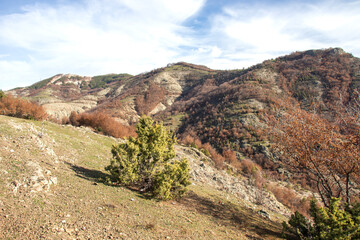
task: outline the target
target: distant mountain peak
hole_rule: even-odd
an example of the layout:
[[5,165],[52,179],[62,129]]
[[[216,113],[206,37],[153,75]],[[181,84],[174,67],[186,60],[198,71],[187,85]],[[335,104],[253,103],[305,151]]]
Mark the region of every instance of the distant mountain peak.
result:
[[212,69],[211,69],[206,66],[202,65],[193,64],[185,62],[181,61],[183,62],[171,63],[166,66],[168,67],[177,66],[181,66],[193,68],[194,69],[207,71],[212,72],[217,71]]
[[314,57],[319,56],[319,57],[326,56],[339,56],[348,54],[349,56],[353,56],[349,53],[348,53],[341,48],[337,47],[335,48],[318,49],[314,49],[303,51],[297,51],[285,56],[279,57],[280,60],[285,60],[289,61],[296,60],[300,59],[306,56],[310,57]]

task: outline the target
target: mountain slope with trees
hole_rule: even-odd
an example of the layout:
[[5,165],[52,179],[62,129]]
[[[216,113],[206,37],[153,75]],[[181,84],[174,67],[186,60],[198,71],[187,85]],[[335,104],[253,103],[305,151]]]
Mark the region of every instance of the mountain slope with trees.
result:
[[273,107],[285,103],[289,109],[302,109],[308,112],[315,112],[319,117],[336,124],[344,109],[348,109],[353,106],[360,86],[360,60],[339,48],[322,49],[296,52],[289,55],[269,60],[246,69],[230,70],[226,71],[214,70],[202,66],[181,62],[134,76],[124,74],[93,77],[81,77],[74,75],[59,75],[47,80],[42,81],[28,88],[12,90],[12,94],[35,100],[51,111],[62,111],[69,116],[71,111],[108,114],[124,124],[133,125],[144,114],[163,121],[165,125],[171,128],[182,142],[202,149],[206,153],[211,155],[220,169],[230,164],[240,171],[252,175],[252,166],[266,170],[265,177],[278,179],[291,178],[303,186],[309,185],[303,179],[297,178],[270,147],[272,142],[267,130],[269,126],[268,117],[274,115]]
[[[58,75],[39,82],[27,88],[17,89],[1,94],[0,107],[4,114],[12,116],[19,114],[25,118],[32,118],[23,108],[29,106],[36,112],[43,113],[43,109],[24,101],[10,96],[15,95],[37,102],[45,108],[52,121],[79,126],[90,126],[97,132],[120,137],[135,135],[134,125],[142,116],[147,115],[161,121],[176,134],[181,143],[191,146],[203,163],[190,164],[193,172],[192,178],[206,177],[208,184],[238,195],[260,206],[264,205],[286,214],[285,208],[274,200],[278,200],[292,211],[297,210],[309,217],[310,197],[317,198],[325,208],[324,212],[331,210],[333,197],[342,198],[342,209],[351,209],[352,204],[358,201],[360,178],[359,172],[360,94],[360,59],[355,57],[339,48],[329,49],[304,51],[265,61],[250,68],[224,71],[211,69],[202,66],[181,62],[134,76],[126,74],[114,74],[92,77],[83,77],[75,75]],[[223,177],[211,176],[213,170],[204,164],[209,162],[224,173]],[[291,226],[297,228],[295,222],[299,220],[301,224],[305,218],[296,213],[294,222]],[[242,182],[240,189],[231,186]],[[42,118],[48,115],[41,114]]]

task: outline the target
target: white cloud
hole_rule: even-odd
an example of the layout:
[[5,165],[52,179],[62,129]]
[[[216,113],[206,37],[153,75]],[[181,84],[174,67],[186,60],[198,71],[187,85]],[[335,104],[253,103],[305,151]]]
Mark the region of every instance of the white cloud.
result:
[[[61,5],[54,6],[43,4],[30,5],[23,7],[23,13],[0,16],[0,88],[6,89],[12,87],[29,85],[37,81],[59,73],[73,73],[83,75],[92,75],[119,72],[126,72],[135,74],[163,66],[170,62],[185,61],[197,64],[202,64],[217,69],[229,69],[246,67],[294,51],[321,48],[339,47],[360,57],[360,1],[325,0],[309,2],[284,1],[280,4],[269,4],[250,1],[245,2],[229,1],[220,9],[210,14],[204,10],[201,16],[196,16],[206,3],[206,0],[84,0],[82,4],[78,2],[71,5]],[[194,25],[183,25],[188,18],[193,19]],[[199,25],[206,26],[199,30]],[[204,23],[198,21],[209,21]]]
[[319,1],[310,3],[298,2],[283,2],[281,6],[279,4],[269,5],[262,5],[254,3],[240,4],[235,4],[224,6],[222,13],[216,15],[211,22],[211,30],[209,35],[205,38],[201,44],[210,47],[216,43],[222,53],[222,59],[208,58],[205,63],[212,67],[222,62],[228,62],[232,67],[237,62],[239,67],[249,66],[280,55],[287,54],[294,51],[312,49],[334,47],[341,47],[357,56],[360,56],[360,16],[360,1],[334,1]]
[[38,77],[36,71],[34,71],[31,65],[25,62],[17,61],[1,61],[0,59],[0,90],[8,90],[15,87],[30,85],[28,84],[30,83],[25,80],[26,79],[30,76],[31,76],[33,80],[38,81],[42,79]]
[[[0,16],[0,49],[20,49],[23,53],[19,55],[9,52],[11,59],[17,59],[17,61],[6,60],[6,56],[2,57],[3,63],[9,66],[0,69],[3,75],[12,80],[13,85],[9,83],[5,86],[4,80],[0,80],[0,88],[20,86],[20,79],[29,79],[21,82],[27,85],[39,80],[37,76],[41,75],[45,78],[55,74],[68,72],[85,75],[105,74],[111,72],[122,72],[137,73],[165,65],[173,59],[177,58],[178,54],[177,49],[179,45],[188,44],[187,40],[181,35],[188,30],[181,26],[182,22],[198,11],[204,5],[204,0],[193,0],[171,1],[172,4],[165,0],[144,1],[136,0],[92,0],[80,5],[61,6],[55,7],[47,5],[29,5],[23,8],[25,13]],[[19,61],[27,65],[20,68]]]

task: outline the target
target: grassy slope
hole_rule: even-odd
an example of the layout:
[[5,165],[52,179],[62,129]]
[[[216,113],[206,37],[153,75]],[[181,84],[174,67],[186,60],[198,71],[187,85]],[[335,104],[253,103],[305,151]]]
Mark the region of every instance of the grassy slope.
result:
[[[226,200],[220,192],[209,187],[196,184],[191,186],[189,194],[181,201],[161,202],[145,199],[136,192],[125,188],[108,186],[98,181],[98,177],[106,177],[105,167],[109,162],[111,145],[117,142],[113,139],[93,133],[87,129],[76,129],[70,126],[59,126],[52,123],[37,122],[0,116],[0,239],[170,239],[277,239],[281,233],[280,224],[265,219],[244,206],[239,205],[237,199],[231,195]],[[52,184],[49,189],[39,190],[32,180],[39,172],[43,173],[44,179],[57,178],[57,184]]]

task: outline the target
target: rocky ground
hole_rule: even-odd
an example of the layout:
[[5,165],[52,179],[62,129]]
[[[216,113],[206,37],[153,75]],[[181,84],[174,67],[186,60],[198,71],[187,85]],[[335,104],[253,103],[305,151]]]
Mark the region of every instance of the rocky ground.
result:
[[273,194],[265,190],[261,190],[254,186],[248,178],[239,176],[233,176],[224,170],[218,170],[211,165],[211,159],[207,158],[203,153],[196,149],[177,145],[175,148],[177,152],[177,157],[180,158],[184,157],[190,160],[191,173],[192,179],[195,184],[206,184],[223,192],[224,196],[228,193],[233,195],[242,200],[242,203],[253,209],[262,209],[262,211],[276,212],[289,217],[291,213],[284,205],[277,201]]

